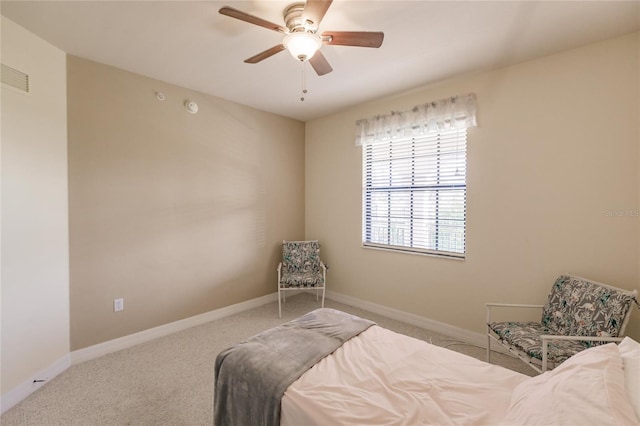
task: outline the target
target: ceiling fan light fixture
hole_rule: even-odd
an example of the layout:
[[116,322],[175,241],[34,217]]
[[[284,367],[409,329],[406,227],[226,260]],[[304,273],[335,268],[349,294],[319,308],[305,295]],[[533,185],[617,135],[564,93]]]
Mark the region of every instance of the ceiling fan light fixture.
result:
[[308,32],[293,32],[284,37],[283,43],[291,55],[296,59],[302,61],[307,61],[319,50],[322,44],[322,40],[320,36],[316,34]]

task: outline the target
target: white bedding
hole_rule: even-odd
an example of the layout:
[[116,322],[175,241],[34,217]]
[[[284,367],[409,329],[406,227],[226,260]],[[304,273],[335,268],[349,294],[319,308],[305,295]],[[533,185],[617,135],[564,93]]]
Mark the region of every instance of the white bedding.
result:
[[316,364],[288,388],[281,400],[281,425],[289,426],[312,425],[532,425],[640,425],[640,396],[637,392],[640,381],[640,344],[627,337],[619,347],[612,343],[587,349],[570,358],[552,371],[531,377],[399,334],[377,326],[373,326],[345,343],[339,349]]
[[378,326],[372,327],[348,341],[334,353],[322,360],[304,374],[287,389],[281,401],[281,425],[291,426],[308,425],[362,425],[477,424],[482,425],[499,423],[507,414],[513,389],[530,377],[498,366],[491,365],[467,356],[396,333]]

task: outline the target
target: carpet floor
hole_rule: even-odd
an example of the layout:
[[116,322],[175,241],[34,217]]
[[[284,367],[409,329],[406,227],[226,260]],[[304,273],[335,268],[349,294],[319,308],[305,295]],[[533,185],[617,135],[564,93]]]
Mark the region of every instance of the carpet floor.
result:
[[[147,425],[213,425],[214,361],[219,352],[264,330],[293,319],[319,307],[314,295],[303,293],[288,298],[283,307],[283,318],[278,320],[277,301],[227,317],[213,321],[86,362],[72,366],[5,413],[0,418],[0,425],[40,426]],[[486,349],[454,340],[447,336],[326,299],[325,306],[373,320],[382,327],[484,360]],[[494,352],[492,356],[493,363],[530,375],[534,372],[517,359]]]

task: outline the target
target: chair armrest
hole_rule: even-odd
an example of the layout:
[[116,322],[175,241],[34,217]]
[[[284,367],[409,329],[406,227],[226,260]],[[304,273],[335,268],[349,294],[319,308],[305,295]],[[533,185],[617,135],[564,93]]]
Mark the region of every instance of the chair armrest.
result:
[[566,335],[568,336],[560,335],[542,335],[540,336],[543,341],[548,340],[560,340],[583,341],[611,342],[619,342],[623,340],[623,337],[597,336],[584,336]]
[[325,272],[329,270],[329,266],[323,262],[322,261],[320,262],[321,266]]
[[280,262],[277,268],[277,271],[280,272],[281,272],[282,264],[282,262]]
[[623,337],[580,336],[547,335],[541,335],[542,345],[542,372],[547,371],[548,357],[548,344],[550,340],[560,340],[583,341],[611,342],[619,342],[623,340]]
[[496,303],[487,303],[484,305],[488,308],[492,307],[496,307],[525,308],[542,308],[545,306],[544,305],[522,304],[518,304]]
[[542,309],[545,305],[522,304],[518,304],[496,303],[485,303],[486,309],[486,320],[487,326],[491,321],[491,308],[494,307],[517,308],[535,308]]

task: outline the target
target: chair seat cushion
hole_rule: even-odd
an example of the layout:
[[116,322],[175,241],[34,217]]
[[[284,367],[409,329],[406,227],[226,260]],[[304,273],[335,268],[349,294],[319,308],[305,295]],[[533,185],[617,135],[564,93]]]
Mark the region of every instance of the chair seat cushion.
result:
[[324,283],[323,273],[311,272],[290,272],[282,275],[280,282],[281,286],[287,288],[299,288],[322,287]]
[[[555,334],[541,324],[536,322],[493,322],[488,324],[489,328],[495,333],[500,340],[533,358],[542,360],[542,342],[541,335],[545,335]],[[548,343],[548,361],[555,363],[560,363],[579,352],[587,348],[587,345],[579,341],[555,340]]]

